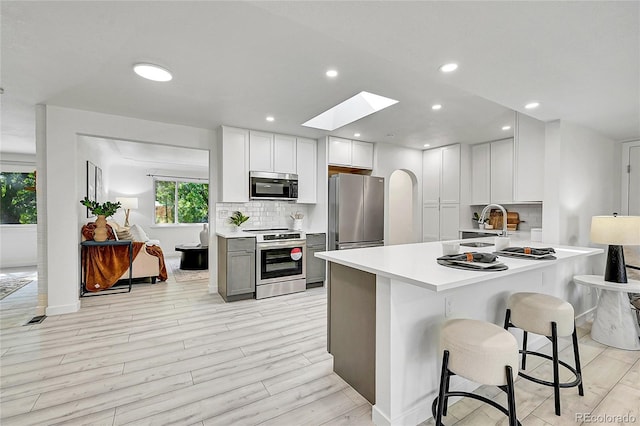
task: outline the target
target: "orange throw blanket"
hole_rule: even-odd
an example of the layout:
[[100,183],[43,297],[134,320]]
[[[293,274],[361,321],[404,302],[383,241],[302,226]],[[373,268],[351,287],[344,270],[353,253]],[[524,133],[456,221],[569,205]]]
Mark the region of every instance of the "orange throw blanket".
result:
[[[82,251],[82,262],[85,274],[85,287],[87,291],[95,292],[107,289],[111,287],[116,283],[129,267],[129,255],[127,246],[85,246]],[[161,248],[157,246],[145,247],[148,253],[159,258],[160,264],[160,273],[158,277],[161,281],[167,280],[167,273],[163,255]],[[132,247],[134,259],[145,245],[143,242],[133,242]]]

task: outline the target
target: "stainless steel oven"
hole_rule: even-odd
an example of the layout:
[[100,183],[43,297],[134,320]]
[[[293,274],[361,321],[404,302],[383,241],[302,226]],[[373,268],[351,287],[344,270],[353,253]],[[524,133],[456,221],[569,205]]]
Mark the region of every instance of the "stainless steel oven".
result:
[[306,242],[304,233],[296,231],[286,231],[284,232],[258,234],[256,248],[256,299],[259,299],[306,290]]

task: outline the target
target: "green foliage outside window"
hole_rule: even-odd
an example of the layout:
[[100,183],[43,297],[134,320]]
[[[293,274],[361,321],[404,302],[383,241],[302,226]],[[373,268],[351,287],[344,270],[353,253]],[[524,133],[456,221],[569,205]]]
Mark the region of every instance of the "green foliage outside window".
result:
[[157,180],[155,183],[155,223],[159,224],[184,223],[203,223],[208,221],[208,184],[203,183],[172,181],[165,181]]
[[8,172],[0,172],[0,187],[1,191],[0,204],[0,224],[37,224],[36,195],[35,189],[36,181],[35,173]]

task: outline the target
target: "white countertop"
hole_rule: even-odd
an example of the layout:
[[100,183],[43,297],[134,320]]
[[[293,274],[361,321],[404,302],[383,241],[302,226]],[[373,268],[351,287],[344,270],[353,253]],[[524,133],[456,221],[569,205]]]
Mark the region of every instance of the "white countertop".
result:
[[[460,270],[440,265],[435,260],[442,255],[442,247],[441,242],[421,243],[324,252],[316,253],[314,256],[333,262],[371,273],[407,282],[437,292],[455,288],[521,272],[545,267],[565,260],[582,256],[590,256],[603,253],[602,249],[585,247],[553,246],[556,252],[557,260],[531,260],[506,257],[502,256],[498,259],[508,266],[509,270],[493,272]],[[517,241],[513,246],[524,246],[541,248],[550,246],[546,243]],[[461,251],[491,252],[495,250],[494,246],[487,247],[461,247]],[[453,240],[462,242],[477,241],[493,242],[494,238],[475,238],[477,239]]]
[[[235,231],[228,229],[216,230],[216,235],[225,238],[246,238],[255,237],[256,235],[255,233],[244,231]],[[326,231],[312,228],[302,230],[304,233],[309,234],[326,233]]]

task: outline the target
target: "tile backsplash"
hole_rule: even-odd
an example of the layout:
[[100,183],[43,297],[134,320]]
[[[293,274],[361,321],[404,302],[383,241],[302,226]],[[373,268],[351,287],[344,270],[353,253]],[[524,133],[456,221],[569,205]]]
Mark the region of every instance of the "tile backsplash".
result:
[[243,224],[243,228],[247,229],[262,228],[292,228],[292,220],[290,215],[299,212],[307,216],[307,206],[298,204],[294,202],[282,201],[266,201],[253,201],[245,203],[216,203],[216,229],[222,230],[231,229],[228,219],[234,211],[239,210],[245,215],[250,217],[248,221]]

